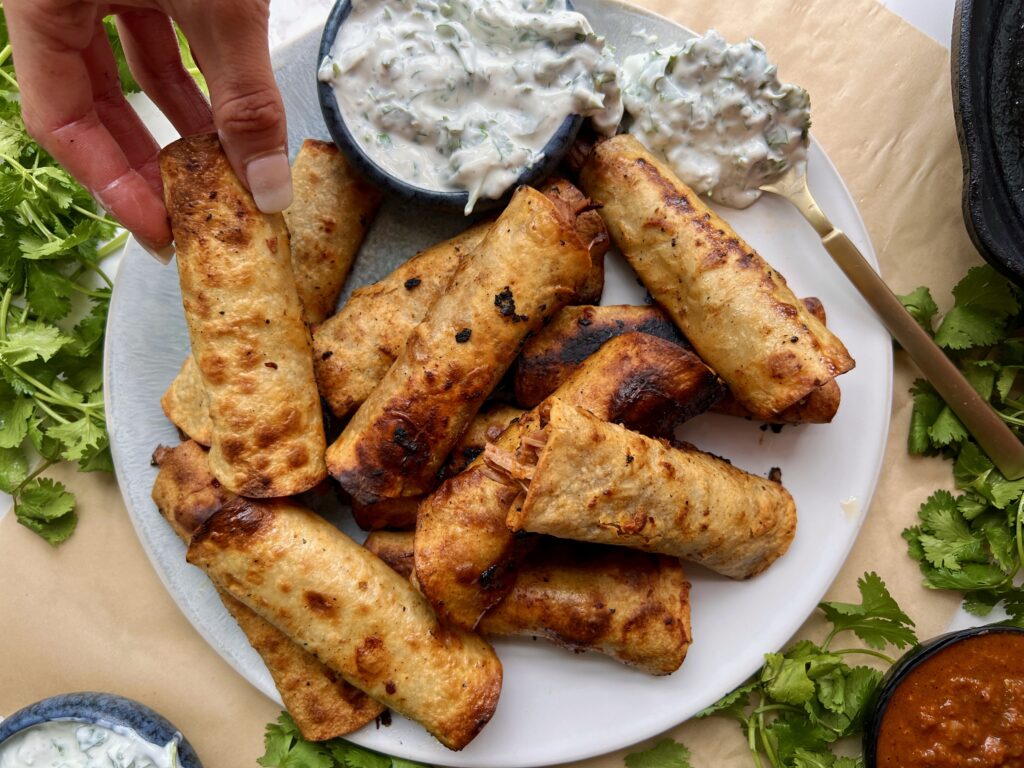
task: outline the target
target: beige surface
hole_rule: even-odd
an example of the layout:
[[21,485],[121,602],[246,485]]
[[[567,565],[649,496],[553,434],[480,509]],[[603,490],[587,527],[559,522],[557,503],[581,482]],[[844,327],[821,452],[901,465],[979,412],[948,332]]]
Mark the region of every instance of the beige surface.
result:
[[[186,732],[209,768],[250,767],[262,752],[262,729],[278,709],[221,661],[178,612],[145,558],[111,478],[59,472],[79,496],[82,521],[74,537],[57,552],[7,516],[0,523],[0,713],[6,714],[47,694],[97,688],[137,697],[161,711]],[[869,228],[887,279],[899,292],[927,282],[942,304],[952,283],[977,259],[964,232],[959,209],[960,169],[951,113],[948,54],[938,45],[871,0],[733,0],[711,4],[697,0],[641,0],[646,5],[698,30],[713,24],[730,39],[753,35],[765,41],[784,79],[803,83],[813,95],[814,131],[848,183]],[[944,630],[957,604],[952,596],[925,592],[899,534],[928,492],[951,481],[949,465],[939,460],[910,458],[904,451],[913,368],[898,354],[892,429],[880,483],[863,533],[829,596],[843,600],[856,595],[855,578],[868,568],[878,570],[925,636]],[[724,720],[689,723],[670,732],[691,746],[697,767],[729,768],[750,765],[737,726]],[[582,768],[621,768],[621,752],[578,765]],[[820,628],[813,621],[803,631],[814,635]]]

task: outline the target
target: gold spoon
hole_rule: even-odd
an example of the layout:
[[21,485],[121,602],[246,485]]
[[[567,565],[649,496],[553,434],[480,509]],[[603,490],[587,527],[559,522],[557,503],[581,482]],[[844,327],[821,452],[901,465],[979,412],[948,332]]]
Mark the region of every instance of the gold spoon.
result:
[[1004,476],[1012,480],[1024,476],[1024,444],[1018,439],[995,411],[976,391],[946,355],[909,313],[844,232],[834,227],[813,198],[808,188],[803,165],[791,167],[773,183],[762,185],[760,189],[777,195],[791,202],[816,231],[832,258],[877,314],[892,336],[905,350]]

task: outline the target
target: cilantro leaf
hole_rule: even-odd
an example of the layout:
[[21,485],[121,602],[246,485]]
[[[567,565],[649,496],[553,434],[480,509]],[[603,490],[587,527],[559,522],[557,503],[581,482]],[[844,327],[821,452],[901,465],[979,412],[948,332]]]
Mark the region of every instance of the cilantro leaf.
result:
[[83,458],[90,450],[101,444],[106,438],[105,430],[98,426],[92,417],[87,414],[79,419],[49,427],[46,431],[46,436],[55,440],[61,444],[61,455],[68,460],[77,460]]
[[917,637],[913,630],[914,623],[899,607],[888,591],[882,579],[872,572],[863,575],[858,581],[862,602],[858,604],[835,602],[823,602],[818,605],[828,620],[833,623],[836,632],[850,630],[871,648],[884,649],[888,643],[900,648],[917,643]]
[[33,412],[32,401],[17,394],[6,382],[0,381],[0,448],[15,448],[21,445],[27,436],[30,418]]
[[267,724],[264,737],[264,755],[257,759],[257,763],[265,768],[431,768],[425,765],[388,756],[365,749],[339,738],[321,742],[313,742],[303,739],[294,721],[287,712],[282,712],[275,723]]
[[122,44],[113,17],[107,17],[102,21],[114,56],[122,89],[127,94],[138,93],[142,89],[135,79],[128,65]]
[[933,326],[934,318],[939,310],[927,287],[922,286],[905,295],[898,295],[897,297],[911,315],[929,334],[933,334]]
[[972,268],[953,290],[955,305],[944,317],[935,334],[936,343],[948,349],[961,350],[995,344],[1004,338],[1007,320],[1021,310],[1015,288],[989,265]]
[[10,366],[15,366],[36,360],[47,361],[61,349],[69,340],[57,327],[36,321],[25,321],[8,326],[6,338],[0,339],[0,361]]
[[953,495],[946,491],[938,491],[920,507],[921,531],[919,539],[926,560],[936,567],[956,570],[960,570],[962,561],[983,562],[987,560],[981,536],[976,535],[958,509]]
[[74,498],[62,484],[47,478],[37,478],[25,484],[15,502],[14,511],[18,522],[36,532],[52,545],[56,545],[69,538],[77,523],[77,517],[74,511]]
[[691,768],[690,757],[690,752],[685,746],[671,739],[667,738],[660,741],[652,747],[646,750],[629,754],[625,758],[625,765],[629,768]]
[[18,487],[27,477],[29,472],[28,463],[24,453],[20,447],[0,448],[0,491],[11,494],[15,492]]
[[930,430],[946,407],[942,399],[927,381],[918,378],[911,391],[913,395],[913,406],[908,441],[908,451],[913,454],[924,455],[934,450],[930,436]]

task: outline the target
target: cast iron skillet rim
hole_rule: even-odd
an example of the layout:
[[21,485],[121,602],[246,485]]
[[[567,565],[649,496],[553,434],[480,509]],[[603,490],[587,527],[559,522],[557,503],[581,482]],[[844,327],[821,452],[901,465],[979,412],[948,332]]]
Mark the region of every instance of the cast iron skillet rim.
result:
[[24,707],[0,722],[0,746],[10,738],[27,729],[40,724],[56,720],[72,720],[131,728],[147,741],[161,745],[177,739],[178,765],[182,768],[204,768],[192,746],[177,727],[153,709],[135,700],[115,694],[84,691],[52,696]]
[[[352,134],[345,122],[331,85],[317,80],[318,99],[327,129],[336,144],[361,173],[378,185],[405,200],[437,208],[460,211],[464,210],[469,198],[468,192],[435,190],[415,186],[386,171],[369,156]],[[542,150],[541,160],[523,171],[518,178],[499,199],[478,198],[473,213],[497,208],[506,204],[518,186],[532,184],[552,173],[570,148],[583,123],[583,118],[578,115],[568,115]],[[330,53],[341,26],[352,10],[351,0],[337,0],[328,16],[321,39],[316,70]],[[571,0],[566,0],[566,8],[573,9]]]
[[[954,114],[963,167],[962,215],[971,241],[988,263],[1019,285],[1024,285],[1024,223],[1007,186],[1001,163],[995,149],[996,141],[990,124],[991,42],[1004,18],[1006,0],[986,0],[977,4],[972,0],[957,0],[954,18],[951,63],[951,77]],[[980,18],[986,13],[991,14],[985,19]]]
[[875,768],[877,744],[882,722],[892,697],[901,684],[920,664],[946,649],[962,641],[991,634],[1017,634],[1024,635],[1024,628],[1003,624],[990,624],[946,633],[916,646],[907,651],[888,671],[881,682],[876,700],[865,723],[863,739],[864,762],[865,768]]

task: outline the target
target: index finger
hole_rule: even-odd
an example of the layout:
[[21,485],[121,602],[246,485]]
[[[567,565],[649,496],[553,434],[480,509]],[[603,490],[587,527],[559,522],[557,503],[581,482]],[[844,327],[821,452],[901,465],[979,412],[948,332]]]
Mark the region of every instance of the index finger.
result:
[[[6,3],[6,9],[15,64],[21,89],[22,115],[29,133],[61,164],[124,226],[151,248],[162,248],[170,243],[171,235],[163,202],[141,174],[133,168],[121,147],[100,119],[93,100],[93,88],[83,54],[90,44],[99,18],[97,8],[84,2],[52,13],[34,3]],[[32,16],[41,13],[49,16],[41,22]]]

